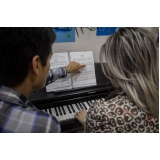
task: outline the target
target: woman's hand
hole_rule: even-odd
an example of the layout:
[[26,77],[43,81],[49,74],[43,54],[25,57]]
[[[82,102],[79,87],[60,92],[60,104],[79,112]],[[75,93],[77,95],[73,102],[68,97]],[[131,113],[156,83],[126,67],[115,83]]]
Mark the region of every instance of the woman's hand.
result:
[[86,110],[81,110],[78,112],[76,112],[75,117],[83,124],[85,123],[83,123],[85,118],[86,118],[87,113]]
[[67,71],[67,73],[74,73],[75,72],[80,73],[80,69],[86,66],[85,64],[82,65],[74,61],[72,61],[65,67]]

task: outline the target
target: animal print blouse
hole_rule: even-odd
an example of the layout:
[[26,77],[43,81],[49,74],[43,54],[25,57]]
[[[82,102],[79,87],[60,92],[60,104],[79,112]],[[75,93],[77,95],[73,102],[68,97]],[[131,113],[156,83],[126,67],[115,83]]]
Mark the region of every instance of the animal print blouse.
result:
[[141,132],[145,133],[150,132],[158,132],[159,134],[159,118],[155,118],[151,115],[144,112],[134,104],[133,103],[129,101],[128,97],[123,95],[119,95],[107,101],[98,100],[93,102],[87,114],[86,123],[86,128],[85,132],[104,133],[110,132],[111,133],[120,133],[129,132],[136,133]]

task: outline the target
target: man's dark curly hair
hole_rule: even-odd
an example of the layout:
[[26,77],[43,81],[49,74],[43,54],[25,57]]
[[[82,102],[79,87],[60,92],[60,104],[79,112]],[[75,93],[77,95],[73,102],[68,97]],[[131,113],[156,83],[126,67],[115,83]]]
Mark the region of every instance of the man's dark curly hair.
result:
[[6,27],[2,28],[0,28],[0,85],[3,85],[11,87],[15,87],[22,83],[25,79],[27,77],[30,65],[30,63],[35,55],[39,55],[41,60],[42,65],[45,66],[49,55],[51,53],[52,43],[54,43],[56,36],[52,29],[53,28],[32,28],[16,27],[18,28],[10,27],[8,28]]

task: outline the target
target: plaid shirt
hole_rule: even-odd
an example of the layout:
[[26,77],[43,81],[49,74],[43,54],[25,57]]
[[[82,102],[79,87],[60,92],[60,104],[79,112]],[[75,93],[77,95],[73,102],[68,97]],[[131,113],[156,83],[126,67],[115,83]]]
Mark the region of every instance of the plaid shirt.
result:
[[[36,132],[36,133],[45,132],[60,132],[60,124],[55,117],[37,109],[26,97],[16,91],[4,86],[0,85],[0,132],[6,133],[4,132],[17,133],[17,132],[21,133]],[[67,73],[65,68],[61,67],[62,68],[52,69],[50,70],[46,81],[46,85],[47,85],[52,82],[59,78],[67,77]]]

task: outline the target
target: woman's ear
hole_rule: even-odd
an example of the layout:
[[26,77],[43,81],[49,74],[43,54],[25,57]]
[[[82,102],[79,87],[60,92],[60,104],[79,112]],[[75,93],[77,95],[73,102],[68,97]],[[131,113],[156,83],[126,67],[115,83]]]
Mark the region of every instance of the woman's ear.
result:
[[41,64],[40,57],[37,55],[33,57],[32,60],[32,66],[33,74],[34,72],[37,76],[38,75],[40,70]]

